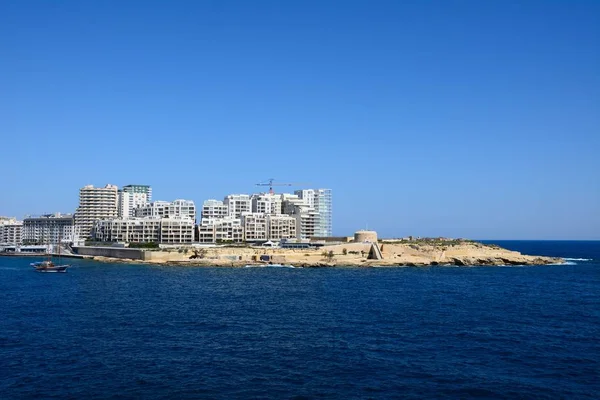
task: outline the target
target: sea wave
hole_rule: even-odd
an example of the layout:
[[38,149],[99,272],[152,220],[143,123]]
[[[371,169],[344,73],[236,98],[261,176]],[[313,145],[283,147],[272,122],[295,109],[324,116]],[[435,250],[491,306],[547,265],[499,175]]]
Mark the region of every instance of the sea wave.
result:
[[592,261],[592,259],[586,258],[563,258],[564,260],[569,261]]

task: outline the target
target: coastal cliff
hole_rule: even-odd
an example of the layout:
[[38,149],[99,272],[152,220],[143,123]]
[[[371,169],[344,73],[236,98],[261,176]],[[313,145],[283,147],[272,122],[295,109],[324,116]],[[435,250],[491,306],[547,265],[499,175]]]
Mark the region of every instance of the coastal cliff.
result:
[[[565,261],[559,258],[526,255],[497,246],[466,240],[383,241],[376,243],[348,243],[324,246],[318,249],[289,249],[234,246],[212,247],[197,249],[178,249],[144,252],[143,263],[165,265],[210,266],[244,266],[249,264],[264,265],[271,263],[308,267],[359,266],[420,266],[443,265],[469,266],[530,265],[560,264]],[[94,257],[100,261],[126,261],[122,258],[103,257]],[[269,262],[261,261],[261,256],[268,256]]]

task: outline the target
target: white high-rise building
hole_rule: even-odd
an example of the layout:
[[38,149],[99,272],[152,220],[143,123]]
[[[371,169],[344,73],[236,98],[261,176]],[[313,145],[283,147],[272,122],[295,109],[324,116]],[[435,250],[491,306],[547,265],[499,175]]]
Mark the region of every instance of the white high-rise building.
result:
[[135,216],[135,209],[151,202],[152,190],[150,186],[146,185],[126,185],[119,191],[118,210],[118,216],[121,218],[129,218]]
[[195,222],[196,216],[196,210],[194,202],[190,200],[183,200],[179,199],[172,202],[160,201],[155,201],[136,208],[135,213],[135,217],[148,217],[171,218],[177,217],[188,218]]
[[252,202],[250,196],[245,194],[232,194],[225,197],[224,204],[228,206],[228,210],[229,216],[239,218],[241,217],[243,213],[247,213],[251,212],[252,208]]
[[90,238],[95,222],[99,220],[110,219],[117,217],[118,213],[118,190],[117,186],[108,184],[103,188],[97,188],[92,185],[88,185],[80,189],[79,200],[79,206],[76,211],[75,218],[75,225],[79,227],[79,233],[82,239]]
[[304,200],[305,204],[314,209],[319,214],[314,231],[314,236],[325,237],[333,236],[332,225],[332,189],[306,189],[304,190],[298,190],[294,193],[299,196],[300,199]]

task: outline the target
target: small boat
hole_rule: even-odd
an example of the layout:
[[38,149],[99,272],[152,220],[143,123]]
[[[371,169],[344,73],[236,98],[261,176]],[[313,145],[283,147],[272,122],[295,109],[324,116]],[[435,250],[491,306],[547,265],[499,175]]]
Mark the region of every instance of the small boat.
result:
[[50,260],[44,260],[46,261],[36,262],[30,264],[36,272],[53,273],[66,273],[69,265],[56,265]]
[[[66,273],[69,265],[55,265],[52,260],[52,256],[48,247],[48,257],[46,260],[39,262],[35,262],[30,264],[36,272],[51,273]],[[58,259],[60,264],[60,236],[59,234],[58,251]]]

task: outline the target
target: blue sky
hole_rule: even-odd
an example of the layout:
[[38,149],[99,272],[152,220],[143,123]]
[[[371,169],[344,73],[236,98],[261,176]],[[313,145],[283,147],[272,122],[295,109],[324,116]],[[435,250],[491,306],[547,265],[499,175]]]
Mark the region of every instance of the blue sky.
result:
[[367,225],[384,236],[420,235],[503,239],[600,239],[600,2],[596,1],[126,1],[13,1],[0,2],[0,124],[3,174],[0,214],[18,216],[56,211],[71,212],[77,207],[79,187],[88,184],[152,184],[156,200],[222,198],[225,194],[256,191],[254,184],[272,177],[284,182],[307,182],[312,186],[334,189],[334,234],[348,234]]

